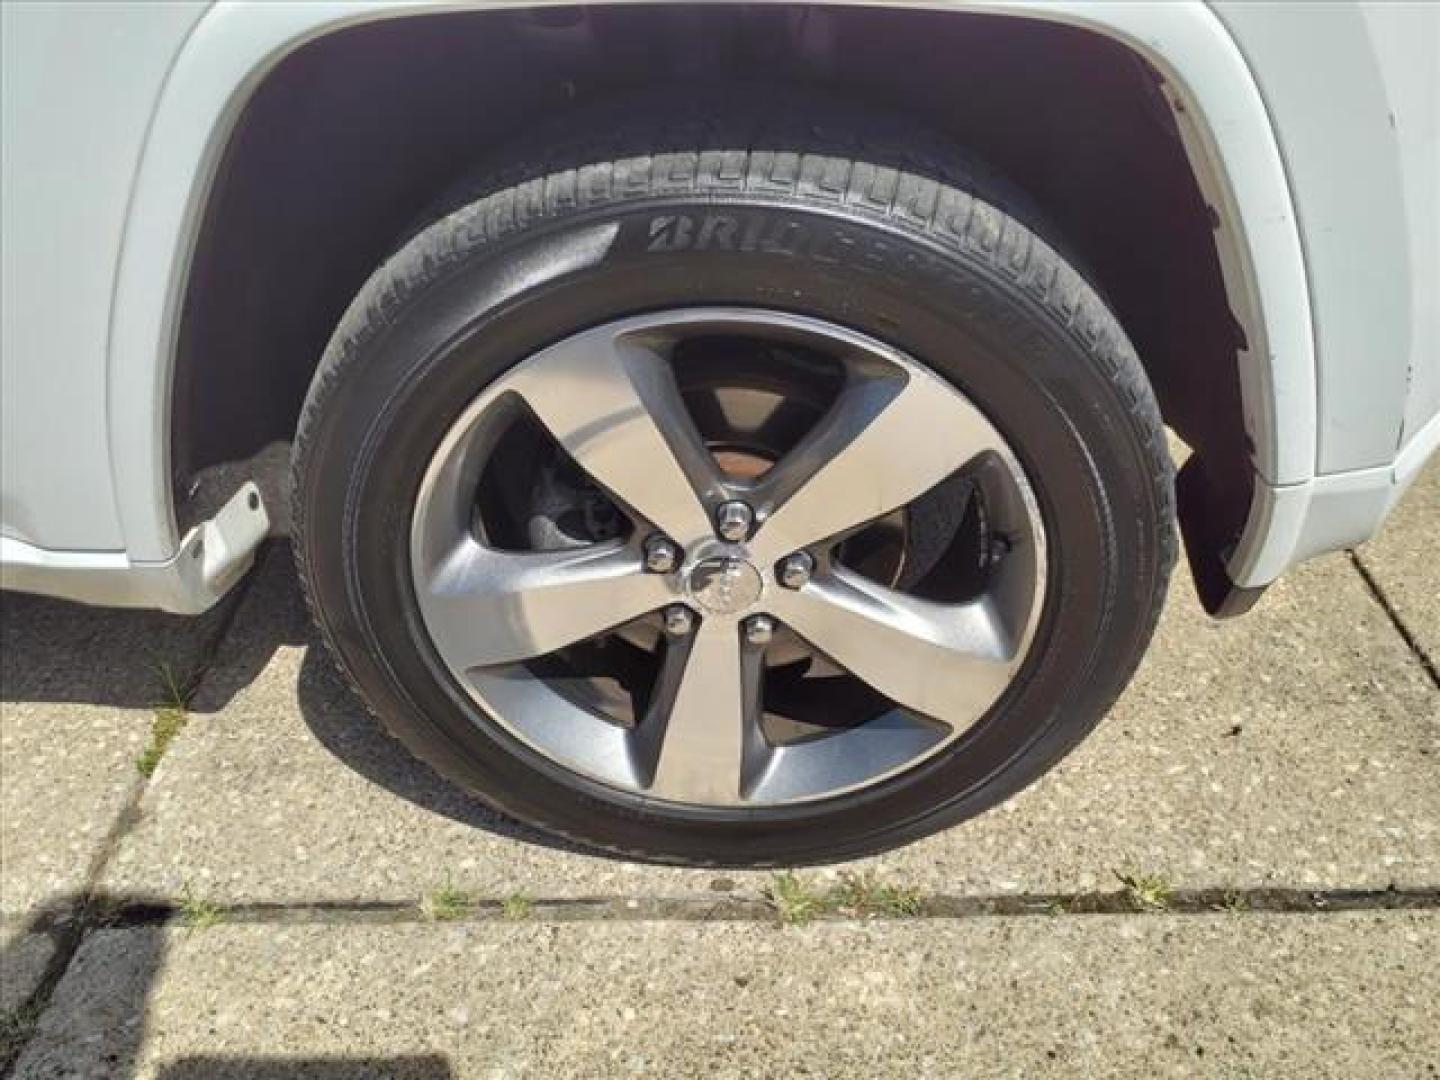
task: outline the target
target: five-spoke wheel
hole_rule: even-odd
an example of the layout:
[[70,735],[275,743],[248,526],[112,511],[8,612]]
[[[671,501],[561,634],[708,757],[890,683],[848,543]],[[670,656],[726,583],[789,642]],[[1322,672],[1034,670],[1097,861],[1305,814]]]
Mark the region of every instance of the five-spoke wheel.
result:
[[[965,396],[906,356],[867,336],[818,320],[763,310],[685,309],[620,320],[574,335],[520,363],[475,400],[445,435],[425,475],[415,507],[411,546],[417,597],[430,638],[459,682],[508,729],[562,766],[652,798],[704,805],[767,804],[821,798],[870,784],[918,762],[962,734],[997,700],[1024,659],[1046,580],[1044,532],[1029,485],[1007,442]],[[528,469],[525,490],[544,490],[544,472],[565,474],[581,513],[610,523],[603,538],[556,529],[517,548],[508,521],[486,519],[486,469]],[[946,486],[944,540],[970,580],[965,596],[935,600],[912,570],[919,546],[908,508]],[[806,707],[804,681],[834,681],[847,676],[866,685],[870,709],[835,724],[822,694]],[[830,395],[786,425],[765,422],[802,394],[815,368]],[[618,716],[579,690],[582,678],[625,686],[631,710]],[[768,359],[761,387],[745,362],[724,370],[725,352]],[[856,539],[870,558],[851,566],[846,553]],[[528,438],[526,454],[507,457],[508,441]],[[584,665],[564,654],[588,643]]]

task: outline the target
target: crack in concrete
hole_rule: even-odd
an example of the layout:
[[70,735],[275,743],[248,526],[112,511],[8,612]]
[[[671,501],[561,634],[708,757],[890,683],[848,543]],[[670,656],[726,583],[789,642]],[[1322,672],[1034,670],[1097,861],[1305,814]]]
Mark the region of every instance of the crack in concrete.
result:
[[[920,898],[915,912],[897,915],[847,911],[844,907],[816,916],[820,919],[845,921],[955,919],[1027,916],[1277,914],[1330,914],[1361,911],[1440,910],[1440,887],[1369,889],[1350,888],[1310,889],[1278,888],[1176,890],[1161,906],[1145,906],[1128,891],[986,895],[936,895]],[[259,902],[217,906],[220,920],[231,925],[317,925],[434,924],[440,922],[703,922],[773,922],[779,917],[774,904],[762,897],[678,898],[597,897],[529,899],[522,919],[509,914],[503,898],[475,898],[456,903],[454,915],[441,919],[426,916],[418,903],[379,901]],[[166,902],[138,901],[112,905],[94,925],[118,929],[185,924],[182,906]]]
[[1440,670],[1435,659],[1431,658],[1413,633],[1376,578],[1372,574],[1357,550],[1349,549],[1346,554],[1372,596],[1380,606],[1411,653],[1436,687],[1440,689]]

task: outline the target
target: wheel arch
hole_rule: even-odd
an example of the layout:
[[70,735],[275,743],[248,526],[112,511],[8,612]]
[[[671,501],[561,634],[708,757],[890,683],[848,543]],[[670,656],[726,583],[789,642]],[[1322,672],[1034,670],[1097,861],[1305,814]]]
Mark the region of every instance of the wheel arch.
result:
[[[177,542],[175,402],[183,317],[205,220],[215,207],[222,163],[247,107],[285,61],[306,46],[358,26],[456,13],[461,4],[347,3],[217,6],[201,20],[172,66],[152,120],[132,197],[117,277],[109,356],[109,408],[113,467],[118,490],[154,492],[154,499],[122,502],[122,525],[132,559],[165,559]],[[938,2],[888,10],[1065,26],[1121,44],[1165,77],[1160,88],[1185,148],[1195,184],[1209,208],[1226,298],[1243,342],[1234,356],[1243,416],[1231,419],[1231,435],[1247,444],[1231,454],[1271,486],[1304,483],[1315,474],[1316,389],[1310,307],[1299,233],[1280,155],[1261,96],[1235,43],[1205,5],[1088,5],[1077,0],[1043,4],[1020,0],[991,4]],[[1252,512],[1242,549],[1263,539],[1264,515]],[[464,6],[478,18],[501,4]],[[183,363],[203,370],[204,356],[189,355]]]

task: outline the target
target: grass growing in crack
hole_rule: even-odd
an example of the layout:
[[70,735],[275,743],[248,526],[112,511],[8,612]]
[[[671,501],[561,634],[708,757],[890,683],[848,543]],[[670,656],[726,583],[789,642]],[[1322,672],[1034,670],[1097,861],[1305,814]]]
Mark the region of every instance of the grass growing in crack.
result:
[[157,666],[165,698],[159,703],[159,707],[183,712],[187,709],[194,690],[181,681],[174,669],[168,662],[160,661]]
[[448,921],[458,919],[464,915],[470,903],[468,896],[448,881],[430,893],[421,902],[420,909],[423,916],[432,921]]
[[164,698],[154,709],[150,742],[136,760],[137,769],[147,779],[151,777],[171,743],[188,722],[188,704],[193,692],[183,684],[169,664],[163,661],[157,666]]
[[187,882],[182,886],[179,911],[186,926],[196,930],[204,930],[219,924],[224,918],[224,911],[219,905],[196,895]]
[[766,900],[775,912],[781,923],[789,925],[804,925],[827,911],[827,899],[823,894],[813,891],[794,874],[788,872],[776,876],[766,889],[764,895]]
[[823,892],[810,887],[794,874],[788,872],[776,876],[765,890],[765,899],[784,925],[803,925],[820,916],[834,914],[856,917],[906,917],[920,914],[923,904],[918,889],[881,882],[874,874],[845,873],[837,885]]
[[522,921],[530,917],[533,911],[534,903],[532,899],[523,892],[517,892],[505,898],[501,905],[501,914],[504,919],[511,921]]
[[1157,875],[1143,874],[1129,874],[1113,871],[1118,879],[1124,887],[1126,896],[1130,903],[1137,911],[1154,912],[1164,911],[1169,908],[1174,889],[1165,879]]
[[922,904],[919,891],[912,887],[894,885],[880,881],[873,873],[847,873],[842,875],[840,884],[831,891],[829,899],[838,912],[853,915],[895,917],[915,916],[921,912]]
[[1222,910],[1232,913],[1241,913],[1247,911],[1249,907],[1248,901],[1243,893],[1233,890],[1226,890],[1220,906]]
[[171,743],[187,723],[188,715],[183,711],[162,707],[155,710],[151,728],[151,741],[136,760],[137,769],[147,779],[152,777],[160,761]]

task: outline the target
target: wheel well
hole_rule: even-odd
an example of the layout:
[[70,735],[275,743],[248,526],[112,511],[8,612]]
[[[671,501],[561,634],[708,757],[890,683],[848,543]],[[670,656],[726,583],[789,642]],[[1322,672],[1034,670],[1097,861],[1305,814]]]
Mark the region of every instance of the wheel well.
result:
[[1115,309],[1155,385],[1166,421],[1194,450],[1208,477],[1199,506],[1217,547],[1235,538],[1248,510],[1251,479],[1236,360],[1244,338],[1229,307],[1214,238],[1217,219],[1198,188],[1157,73],[1127,48],[1101,35],[1052,23],[1001,16],[844,6],[678,4],[570,7],[405,17],[340,30],[305,45],[282,60],[253,92],[228,143],[207,204],[186,290],[176,361],[172,446],[177,511],[183,525],[202,517],[234,488],[234,473],[280,459],[273,444],[290,440],[310,380],[327,340],[352,296],[442,190],[544,115],[618,93],[733,78],[833,92],[907,114],[957,141],[1028,191]]

